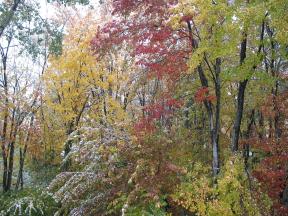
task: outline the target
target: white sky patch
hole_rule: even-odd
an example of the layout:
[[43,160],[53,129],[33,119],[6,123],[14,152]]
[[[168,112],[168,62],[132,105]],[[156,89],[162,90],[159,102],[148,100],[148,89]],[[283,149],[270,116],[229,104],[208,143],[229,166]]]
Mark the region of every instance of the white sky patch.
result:
[[[100,9],[99,0],[90,0],[90,5],[86,5],[66,6],[66,7],[62,5],[61,7],[56,3],[48,3],[47,0],[31,0],[32,2],[36,2],[40,5],[39,12],[40,16],[44,19],[50,20],[54,20],[58,18],[59,13],[63,12],[67,10],[71,17],[76,13],[81,16],[78,18],[84,17],[89,11],[93,11],[93,16],[95,13],[95,19],[100,19]],[[19,55],[20,47],[18,41],[14,39],[9,53],[8,62],[8,70],[13,70],[14,62],[17,62],[17,70],[26,71],[25,74],[30,77],[30,82],[37,82],[42,72],[43,68],[44,61],[44,57],[40,55],[40,56],[35,59],[37,61],[33,61],[31,57],[27,53],[23,53]],[[5,47],[5,41],[0,41],[2,46]],[[3,0],[0,0],[0,3],[3,3]]]
[[56,17],[58,12],[60,11],[69,10],[73,11],[74,10],[78,12],[76,13],[81,15],[79,16],[85,16],[89,11],[93,10],[94,13],[95,11],[95,17],[100,19],[100,9],[99,0],[90,0],[90,4],[88,5],[81,5],[77,4],[73,6],[65,6],[61,5],[61,6],[57,3],[56,2],[48,3],[47,0],[37,0],[40,6],[40,8],[39,12],[42,18],[47,19],[52,19]]
[[42,17],[43,18],[51,18],[51,17],[55,12],[55,8],[50,4],[52,3],[48,3],[47,0],[39,0],[40,8],[40,14]]

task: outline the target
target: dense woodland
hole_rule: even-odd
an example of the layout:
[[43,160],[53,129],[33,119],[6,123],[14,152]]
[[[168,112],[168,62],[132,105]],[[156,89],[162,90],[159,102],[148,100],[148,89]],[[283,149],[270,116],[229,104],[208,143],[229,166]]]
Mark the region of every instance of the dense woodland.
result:
[[288,0],[89,0],[1,0],[0,5],[0,140],[1,149],[0,170],[0,216],[167,216],[288,216]]

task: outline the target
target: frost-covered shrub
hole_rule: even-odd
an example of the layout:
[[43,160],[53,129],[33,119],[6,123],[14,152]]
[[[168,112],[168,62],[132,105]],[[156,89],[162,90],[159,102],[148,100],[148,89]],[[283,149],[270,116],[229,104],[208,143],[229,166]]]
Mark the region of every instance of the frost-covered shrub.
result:
[[53,215],[57,210],[59,206],[55,201],[52,196],[52,195],[44,191],[37,189],[25,189],[18,192],[17,191],[4,194],[0,197],[0,215],[3,216],[40,216]]
[[130,137],[124,129],[117,129],[107,126],[100,126],[92,128],[90,127],[83,127],[74,132],[68,137],[68,141],[72,143],[71,150],[67,156],[63,160],[64,165],[69,159],[69,171],[63,172],[56,176],[49,186],[49,190],[53,193],[54,198],[61,203],[61,208],[56,215],[71,215],[75,216],[80,215],[104,215],[107,206],[117,190],[123,183],[127,183],[128,179],[123,181],[125,171],[123,171],[127,166],[126,162],[120,156],[119,151],[130,146]]

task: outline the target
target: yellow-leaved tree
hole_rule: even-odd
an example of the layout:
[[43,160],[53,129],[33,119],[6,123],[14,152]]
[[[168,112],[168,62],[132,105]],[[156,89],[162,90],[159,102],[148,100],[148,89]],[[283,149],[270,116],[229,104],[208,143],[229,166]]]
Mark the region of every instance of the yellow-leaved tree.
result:
[[[47,130],[46,139],[51,149],[58,151],[63,150],[63,143],[70,134],[78,128],[82,126],[90,126],[94,123],[105,124],[111,124],[124,121],[125,115],[125,111],[119,102],[113,94],[112,90],[117,88],[112,85],[117,85],[117,73],[111,73],[105,62],[98,61],[95,56],[95,51],[91,49],[91,41],[97,30],[97,22],[93,17],[91,13],[82,18],[73,20],[67,29],[67,33],[64,37],[61,55],[54,55],[49,58],[49,66],[43,78],[45,86],[45,112],[48,114],[44,118],[44,134]],[[66,142],[64,148],[64,156],[70,153],[71,143]]]

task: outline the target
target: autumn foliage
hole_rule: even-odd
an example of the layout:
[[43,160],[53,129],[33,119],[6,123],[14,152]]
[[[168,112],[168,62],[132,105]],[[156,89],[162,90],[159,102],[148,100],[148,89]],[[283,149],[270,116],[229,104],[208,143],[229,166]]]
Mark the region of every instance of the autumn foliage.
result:
[[190,46],[185,46],[185,44],[189,44],[189,38],[187,34],[183,29],[175,30],[169,25],[169,21],[171,14],[170,9],[178,2],[173,0],[168,1],[164,0],[156,1],[132,1],[121,0],[113,2],[114,9],[113,14],[116,18],[104,26],[101,32],[98,33],[92,43],[95,48],[100,47],[100,49],[107,48],[112,45],[119,44],[124,42],[132,46],[132,55],[136,57],[138,66],[147,70],[148,77],[167,78],[169,81],[174,82],[179,78],[180,74],[187,70],[187,59],[191,50]]
[[2,157],[0,161],[3,191],[0,195],[0,215],[44,215],[163,216],[219,216],[241,215],[246,216],[288,216],[288,84],[287,79],[288,57],[287,0],[255,0],[251,1],[203,0],[51,0],[45,5],[47,11],[52,7],[52,12],[42,16],[37,0],[22,1],[16,0],[0,2],[0,141]]
[[155,131],[157,127],[157,123],[165,127],[166,125],[166,127],[170,125],[171,127],[171,121],[169,125],[169,120],[177,110],[178,109],[182,107],[183,103],[182,101],[175,99],[170,96],[166,95],[166,97],[164,97],[155,104],[152,104],[147,106],[143,108],[144,114],[144,116],[134,125],[134,129],[135,133],[137,136],[146,135],[150,134]]
[[[262,110],[264,117],[271,119],[278,119],[278,125],[274,125],[278,128],[271,126],[269,129],[269,135],[266,137],[256,139],[253,147],[264,152],[266,156],[261,160],[259,165],[256,170],[253,171],[253,174],[262,184],[263,189],[267,192],[274,202],[275,214],[280,215],[288,215],[287,201],[284,201],[286,195],[284,193],[285,189],[287,186],[287,178],[288,156],[288,140],[287,127],[286,120],[288,116],[288,109],[287,92],[284,92],[279,95],[275,96],[273,95],[268,98],[267,101],[263,107]],[[277,134],[277,130],[282,131],[279,134]]]

